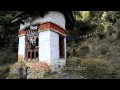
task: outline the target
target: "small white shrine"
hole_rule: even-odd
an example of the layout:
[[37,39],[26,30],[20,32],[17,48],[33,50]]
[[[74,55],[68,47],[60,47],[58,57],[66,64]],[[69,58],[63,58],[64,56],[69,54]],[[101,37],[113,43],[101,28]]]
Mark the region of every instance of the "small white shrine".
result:
[[32,12],[25,11],[17,14],[14,21],[12,21],[13,23],[16,22],[20,24],[20,28],[18,31],[19,35],[19,40],[18,57],[18,61],[22,61],[23,60],[27,62],[28,61],[35,60],[40,61],[44,61],[49,65],[50,65],[52,71],[56,71],[56,69],[61,68],[63,68],[66,64],[66,30],[71,30],[73,26],[74,20],[73,15],[71,11],[37,11]]

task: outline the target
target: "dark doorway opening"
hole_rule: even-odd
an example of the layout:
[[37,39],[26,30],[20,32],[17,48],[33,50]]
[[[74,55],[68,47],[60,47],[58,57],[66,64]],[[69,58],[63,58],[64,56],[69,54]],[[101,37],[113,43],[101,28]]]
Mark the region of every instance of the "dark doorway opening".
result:
[[60,58],[64,58],[64,37],[60,36],[59,37],[59,54]]

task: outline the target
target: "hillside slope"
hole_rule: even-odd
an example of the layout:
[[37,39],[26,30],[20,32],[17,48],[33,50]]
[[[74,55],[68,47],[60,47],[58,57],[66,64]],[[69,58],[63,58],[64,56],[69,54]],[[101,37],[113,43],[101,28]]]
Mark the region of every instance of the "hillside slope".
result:
[[[80,11],[76,11],[75,14],[76,22],[74,28],[67,33],[68,37],[74,37],[83,36],[87,34],[92,33],[96,30],[97,33],[89,37],[76,40],[72,41],[67,41],[67,64],[64,70],[57,73],[53,73],[48,77],[46,78],[55,79],[120,79],[120,21],[120,11]],[[17,58],[18,40],[17,34],[18,28],[19,27],[15,25],[11,25],[10,21],[13,19],[16,12],[8,11],[5,12],[1,11],[0,14],[0,22],[1,20],[0,27],[0,34],[1,32],[0,39],[0,66],[0,78],[6,78],[9,71],[9,66],[14,63],[17,62]],[[10,49],[12,48],[17,48],[15,49]]]
[[8,76],[9,70],[9,66],[16,62],[17,62],[17,53],[12,51],[10,50],[12,49],[6,48],[2,49],[0,49],[0,79],[4,79]]

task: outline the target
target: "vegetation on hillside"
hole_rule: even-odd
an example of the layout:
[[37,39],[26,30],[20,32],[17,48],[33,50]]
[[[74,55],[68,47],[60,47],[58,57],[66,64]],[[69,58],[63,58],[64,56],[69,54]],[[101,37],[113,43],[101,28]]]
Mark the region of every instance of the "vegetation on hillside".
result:
[[[65,71],[71,73],[71,75],[75,76],[75,73],[79,75],[75,77],[74,78],[79,78],[80,75],[86,78],[94,79],[98,78],[102,79],[109,78],[120,78],[120,67],[119,69],[120,63],[120,15],[120,11],[73,11],[76,21],[74,25],[73,30],[68,31],[68,37],[72,38],[77,37],[84,36],[91,33],[96,32],[96,33],[91,36],[82,38],[78,38],[75,40],[68,40],[67,43],[67,49],[68,61],[67,66],[81,65],[86,67],[89,68],[85,71],[78,72],[73,72]],[[14,18],[14,16],[19,12],[17,11],[0,11],[0,59],[0,78],[4,78],[6,77],[2,75],[7,71],[8,71],[8,68],[11,63],[17,62],[18,38],[18,33],[19,25],[10,23]],[[72,76],[71,76],[67,78],[73,78]]]
[[[68,58],[69,56],[68,62],[69,64],[69,62],[73,64],[80,65],[87,67],[87,69],[79,74],[78,74],[80,77],[81,73],[85,78],[92,79],[93,79],[118,78],[116,79],[120,78],[120,67],[119,69],[120,61],[120,47],[119,49],[120,43],[120,12],[118,11],[85,11],[79,12],[81,11],[76,11],[74,15],[75,15],[76,19],[76,23],[75,24],[74,29],[69,32],[69,37],[74,37],[83,35],[83,36],[88,34],[91,33],[96,32],[96,33],[89,37],[80,38],[73,41],[70,41],[70,40],[67,42],[68,48],[67,47],[68,53]],[[73,58],[76,60],[70,59],[74,57],[76,57],[77,58]],[[80,58],[80,61],[79,59],[75,59],[78,58]],[[74,61],[76,62],[71,62]],[[74,72],[77,73],[79,72]]]

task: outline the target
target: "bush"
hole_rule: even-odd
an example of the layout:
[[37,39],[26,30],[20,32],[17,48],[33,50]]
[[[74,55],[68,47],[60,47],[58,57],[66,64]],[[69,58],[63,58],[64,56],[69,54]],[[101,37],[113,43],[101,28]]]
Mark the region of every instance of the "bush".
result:
[[83,57],[88,56],[86,55],[90,53],[90,50],[88,46],[84,46],[82,47],[78,50],[76,52],[76,56]]
[[8,76],[9,72],[9,66],[5,67],[5,68],[0,70],[0,79],[4,79]]

